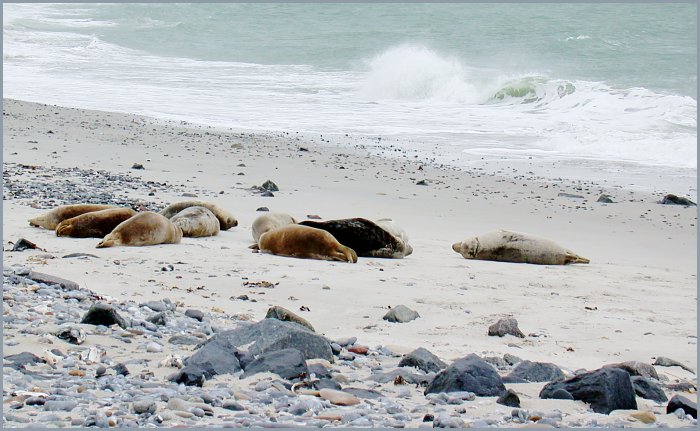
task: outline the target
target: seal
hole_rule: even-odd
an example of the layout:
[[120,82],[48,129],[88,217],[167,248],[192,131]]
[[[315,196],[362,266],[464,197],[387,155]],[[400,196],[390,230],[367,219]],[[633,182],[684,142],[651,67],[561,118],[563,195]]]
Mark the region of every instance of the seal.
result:
[[267,213],[260,216],[255,219],[252,226],[252,235],[255,242],[257,243],[262,234],[271,230],[284,226],[297,223],[297,221],[290,215],[283,213],[276,213]]
[[[402,258],[412,253],[412,248],[401,239],[374,222],[363,218],[331,220],[322,222],[309,220],[302,221],[298,224],[324,230],[330,233],[342,244],[354,250],[361,257]],[[385,224],[389,225],[389,223],[385,219]]]
[[102,238],[109,233],[118,225],[128,219],[137,214],[137,212],[129,208],[111,208],[98,211],[89,212],[75,217],[64,220],[57,225],[56,230],[56,235],[60,237],[65,236],[76,238],[85,238],[89,237],[98,238]]
[[231,213],[212,203],[203,201],[182,201],[170,205],[160,211],[160,214],[169,219],[184,209],[193,206],[200,206],[209,209],[219,221],[221,230],[227,230],[238,225],[238,221],[236,219]]
[[96,248],[101,248],[121,245],[128,246],[141,246],[163,244],[172,244],[179,243],[182,237],[182,230],[176,226],[167,218],[157,213],[151,212],[142,212],[121,223],[98,244]]
[[357,255],[354,250],[339,243],[331,234],[326,231],[307,226],[293,224],[271,230],[261,235],[258,242],[259,250],[264,253],[291,257],[348,262],[357,263]]
[[201,237],[214,236],[218,234],[220,230],[220,223],[214,214],[207,208],[199,206],[193,206],[184,209],[170,219],[173,224],[181,228],[183,236],[188,237]]
[[73,205],[67,205],[56,207],[50,211],[28,220],[30,225],[36,227],[40,227],[54,231],[59,223],[67,219],[75,217],[82,214],[116,207],[111,205],[91,204],[75,204]]
[[584,258],[564,248],[550,240],[530,235],[503,230],[499,230],[466,239],[452,245],[452,249],[467,259],[499,261],[504,262],[526,263],[548,265],[562,265],[574,263],[590,263],[589,259]]

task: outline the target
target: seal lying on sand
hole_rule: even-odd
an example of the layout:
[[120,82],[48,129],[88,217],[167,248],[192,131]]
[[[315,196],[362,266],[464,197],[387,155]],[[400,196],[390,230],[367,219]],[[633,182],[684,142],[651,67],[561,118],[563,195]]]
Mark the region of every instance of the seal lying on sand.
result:
[[[363,257],[402,258],[412,253],[412,247],[394,234],[376,223],[363,218],[332,220],[321,222],[309,220],[302,221],[298,224],[324,230],[330,233],[342,244],[355,250],[358,256]],[[384,224],[397,233],[398,226],[392,225],[392,221],[388,219],[382,219]]]
[[60,237],[65,236],[76,238],[85,238],[89,237],[98,238],[102,238],[113,230],[118,225],[128,219],[137,214],[137,212],[128,208],[111,208],[98,211],[89,212],[69,219],[64,220],[57,225],[56,230],[56,235]]
[[75,217],[79,215],[91,212],[118,207],[110,205],[92,204],[76,204],[74,205],[66,205],[57,207],[48,212],[31,219],[29,219],[29,225],[37,227],[42,227],[46,229],[54,230],[59,223],[67,219]]
[[255,242],[258,242],[262,234],[276,228],[296,223],[296,220],[290,215],[283,213],[266,213],[256,218],[252,226],[252,235]]
[[159,214],[152,212],[141,212],[120,224],[97,245],[97,248],[101,248],[121,245],[128,246],[140,246],[162,244],[172,244],[179,243],[182,237],[182,230],[165,217]]
[[589,259],[581,257],[549,240],[529,235],[502,230],[492,232],[466,239],[452,245],[453,250],[459,253],[466,259],[486,260],[508,262],[553,265],[561,265],[573,263],[589,263]]
[[219,221],[221,230],[227,230],[238,225],[238,221],[236,219],[231,213],[212,203],[203,201],[182,201],[170,205],[160,211],[160,214],[169,219],[183,210],[189,207],[196,206],[204,207],[210,210]]
[[349,262],[357,263],[357,255],[354,250],[341,244],[329,233],[323,230],[310,227],[293,224],[274,229],[261,235],[258,242],[258,247],[261,252],[284,256],[303,258]]
[[220,230],[220,223],[214,214],[207,208],[199,206],[193,206],[182,210],[170,219],[173,224],[181,228],[183,237],[199,237],[214,236],[218,234]]

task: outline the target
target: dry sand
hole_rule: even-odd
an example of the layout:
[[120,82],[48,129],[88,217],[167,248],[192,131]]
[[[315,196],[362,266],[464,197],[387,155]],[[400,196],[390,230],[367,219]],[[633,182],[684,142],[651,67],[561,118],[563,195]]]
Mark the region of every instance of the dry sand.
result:
[[[447,362],[474,352],[488,357],[508,353],[533,361],[553,362],[569,370],[597,368],[605,364],[631,360],[652,363],[656,356],[667,356],[694,367],[697,362],[696,274],[697,209],[656,203],[667,193],[684,195],[688,190],[654,190],[650,192],[608,185],[605,181],[546,180],[528,172],[539,172],[537,159],[515,168],[505,161],[459,170],[430,165],[408,156],[396,145],[384,157],[370,156],[363,140],[282,133],[246,133],[116,113],[99,112],[4,100],[3,154],[5,167],[17,164],[102,170],[169,184],[153,196],[141,191],[122,190],[129,198],[165,204],[187,199],[182,193],[193,193],[234,213],[240,225],[211,238],[184,238],[179,245],[95,249],[98,240],[59,238],[51,231],[30,227],[26,220],[46,211],[30,207],[31,199],[3,201],[3,245],[23,236],[46,250],[4,254],[4,266],[19,264],[78,282],[81,286],[114,298],[142,301],[167,297],[191,307],[262,319],[270,306],[279,305],[299,313],[329,338],[356,336],[363,345],[396,345],[408,350],[424,346]],[[251,226],[261,206],[302,219],[314,214],[326,219],[355,217],[392,218],[407,231],[414,253],[404,259],[361,258],[357,264],[295,259],[251,252]],[[544,266],[466,260],[451,250],[451,243],[498,228],[544,236],[591,260],[590,265]],[[515,317],[527,338],[487,337],[487,327],[506,315]],[[419,312],[421,318],[398,325],[381,320],[389,306],[403,304]],[[249,188],[272,179],[281,189],[272,197],[262,197]],[[695,379],[694,375],[676,367],[657,370],[671,379]],[[60,259],[64,254],[82,252],[100,256],[91,260]],[[272,288],[254,288],[243,284],[265,280],[277,284]],[[616,203],[602,204],[595,201],[601,193],[610,194]],[[5,347],[5,354],[22,351],[21,346]],[[258,302],[234,300],[244,293]],[[580,194],[583,198],[560,197],[558,193]],[[134,163],[143,163],[145,170],[130,169]],[[160,271],[170,263],[175,271]],[[537,406],[536,392],[530,402]],[[428,186],[415,185],[425,179]]]

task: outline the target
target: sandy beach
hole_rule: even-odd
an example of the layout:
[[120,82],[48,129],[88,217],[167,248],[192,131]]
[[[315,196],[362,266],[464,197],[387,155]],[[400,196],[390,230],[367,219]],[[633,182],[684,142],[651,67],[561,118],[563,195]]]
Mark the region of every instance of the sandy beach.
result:
[[[448,364],[471,353],[484,357],[511,355],[532,361],[553,362],[569,373],[629,360],[652,364],[657,357],[669,357],[695,369],[697,362],[697,207],[658,204],[668,192],[697,201],[697,190],[684,186],[695,181],[678,181],[679,190],[667,182],[654,182],[644,190],[608,184],[608,178],[555,180],[539,174],[548,168],[542,161],[488,161],[463,170],[438,166],[407,154],[400,142],[379,152],[366,138],[286,133],[252,133],[124,114],[75,109],[4,99],[3,104],[3,166],[5,182],[3,208],[4,267],[21,266],[67,279],[116,302],[170,299],[182,309],[192,308],[213,314],[219,327],[234,327],[236,321],[261,320],[270,306],[285,306],[313,324],[317,332],[331,339],[353,336],[368,347],[386,346],[400,354],[423,346]],[[184,238],[180,244],[96,249],[97,239],[58,238],[53,231],[31,227],[26,221],[66,201],[19,193],[23,184],[51,184],[68,195],[80,194],[81,187],[107,175],[87,175],[92,169],[123,178],[114,189],[101,190],[156,211],[168,204],[194,198],[216,203],[236,215],[239,225],[209,238]],[[251,226],[261,207],[290,214],[300,221],[316,215],[326,220],[355,217],[391,218],[407,232],[414,253],[402,259],[360,258],[356,264],[290,258],[252,252]],[[546,237],[591,260],[589,265],[548,266],[467,260],[451,250],[452,243],[499,228]],[[541,383],[506,385],[520,393],[523,408],[546,412],[556,409],[564,412],[564,423],[623,420],[630,426],[645,426],[622,411],[609,416],[591,413],[583,402],[538,399]],[[40,355],[45,347],[32,335],[4,328],[4,356],[27,351]],[[494,398],[478,398],[463,419],[502,417],[512,409],[496,404]],[[116,344],[109,353],[113,360],[127,360],[139,355],[157,363],[172,349],[156,354],[139,350],[139,343]],[[666,413],[666,405],[638,398],[639,410],[654,412],[658,424],[690,426],[688,421]],[[506,316],[516,318],[525,338],[487,336],[488,327]],[[401,304],[418,312],[421,317],[405,324],[382,321],[389,308]],[[655,367],[666,382],[696,382],[696,375],[678,367]],[[46,251],[7,252],[19,237],[33,242]],[[401,401],[411,408],[426,402],[421,389],[410,387],[410,394]],[[253,189],[271,179],[280,189],[271,197],[263,197]],[[63,259],[69,253],[91,253],[96,259]],[[677,393],[696,401],[695,393],[667,390],[668,399]],[[608,194],[615,203],[597,203],[599,195]],[[418,427],[423,412],[404,424]],[[100,343],[89,335],[85,347]],[[262,280],[272,283],[272,287],[259,287]],[[138,162],[145,169],[131,169]]]

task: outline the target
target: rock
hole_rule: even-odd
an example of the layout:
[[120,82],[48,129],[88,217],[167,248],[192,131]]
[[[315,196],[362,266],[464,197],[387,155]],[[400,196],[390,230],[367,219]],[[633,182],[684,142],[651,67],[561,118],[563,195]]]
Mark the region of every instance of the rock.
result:
[[39,249],[41,250],[36,244],[24,238],[19,238],[14,244],[12,249],[9,251],[15,252],[19,252],[23,251],[27,249]]
[[321,389],[319,392],[320,397],[327,400],[333,404],[338,405],[349,406],[358,404],[361,402],[358,398],[351,394],[346,392],[330,389]]
[[442,413],[434,418],[433,423],[433,428],[459,428],[461,429],[466,428],[466,424],[461,418],[457,417],[451,417],[446,413]]
[[697,420],[697,403],[693,402],[687,398],[680,395],[676,395],[672,397],[667,406],[666,413],[669,414],[674,413],[678,409],[682,409],[685,413],[690,415]]
[[367,355],[369,351],[369,347],[368,346],[360,345],[355,345],[347,348],[348,352],[350,352],[361,355]]
[[639,376],[631,376],[631,382],[636,394],[637,395],[645,399],[649,399],[660,403],[668,401],[668,398],[659,384],[645,377]]
[[442,369],[446,368],[447,364],[442,361],[436,356],[426,349],[421,347],[405,355],[398,364],[399,367],[414,367],[426,372],[438,372]]
[[287,380],[291,380],[303,377],[309,374],[305,359],[303,355],[299,350],[293,348],[271,351],[262,354],[252,361],[245,367],[245,371],[240,378],[245,378],[257,373],[264,372],[272,372]]
[[146,346],[146,351],[150,353],[158,353],[163,351],[163,346],[156,342],[149,342]]
[[29,352],[23,352],[21,353],[4,357],[4,360],[10,362],[9,366],[16,369],[24,369],[24,365],[33,365],[39,363],[47,363],[44,359],[37,356]]
[[379,373],[371,375],[370,378],[378,383],[399,382],[407,384],[426,386],[432,381],[433,377],[432,375],[423,375],[412,373],[403,367],[386,373]]
[[269,308],[266,314],[265,319],[274,318],[283,321],[293,322],[301,325],[313,332],[315,332],[314,328],[307,320],[284,308],[280,306],[274,306]]
[[72,253],[62,256],[62,258],[78,258],[82,257],[93,258],[99,258],[99,257],[93,254],[85,253]]
[[156,412],[156,405],[155,401],[149,398],[143,398],[133,402],[132,406],[135,413],[139,414],[148,413],[152,414]]
[[504,319],[501,319],[497,322],[488,328],[488,336],[497,336],[502,337],[506,335],[512,335],[521,338],[525,338],[525,336],[518,327],[518,323],[516,319],[512,318],[508,318]]
[[116,324],[123,328],[127,328],[127,323],[111,305],[100,303],[96,303],[90,307],[86,314],[82,318],[81,323],[88,324],[109,326]]
[[584,196],[578,194],[574,194],[562,192],[561,192],[556,196],[561,197],[571,198],[578,199],[584,199]]
[[354,337],[349,337],[332,340],[332,341],[340,346],[344,347],[351,346],[355,344],[357,340],[357,337],[352,336]]
[[168,343],[176,345],[197,345],[203,341],[201,338],[194,336],[184,334],[182,335],[175,335],[168,339]]
[[60,286],[63,290],[79,290],[80,288],[78,283],[58,277],[38,272],[31,270],[27,276],[27,278],[39,283],[43,283],[49,285],[56,285]]
[[146,318],[146,321],[159,326],[164,326],[167,324],[167,320],[166,313],[164,312],[158,312]]
[[[197,374],[201,371],[207,379],[215,375],[222,374],[232,374],[242,370],[238,357],[238,350],[235,346],[225,342],[225,338],[217,340],[215,336],[207,342],[184,361],[186,367],[181,370],[181,373],[185,372],[194,374],[193,381],[199,381]],[[189,379],[189,377],[183,375],[181,378],[185,379]]]
[[390,322],[399,323],[405,323],[413,320],[420,317],[420,316],[416,311],[412,310],[407,307],[403,305],[398,305],[390,309],[382,318]]
[[170,300],[166,298],[166,299],[155,301],[149,301],[144,303],[138,304],[143,307],[143,306],[147,307],[156,312],[175,311],[176,307]]
[[611,197],[611,196],[604,194],[602,194],[598,197],[597,202],[602,203],[614,203],[614,202]]
[[198,196],[197,194],[188,192],[184,192],[186,193],[182,193],[183,198],[184,197],[197,198]]
[[131,168],[132,169],[139,170],[143,170],[145,169],[143,165],[139,163],[134,163]]
[[352,387],[348,388],[342,389],[342,391],[353,395],[359,398],[368,399],[377,399],[383,396],[383,394],[377,391],[369,389],[357,388]]
[[44,411],[70,411],[77,407],[78,403],[74,401],[67,401],[47,400],[44,405]]
[[259,195],[262,197],[273,197],[275,196],[271,191],[267,190],[265,190]]
[[562,380],[566,377],[559,367],[554,364],[550,363],[533,362],[525,360],[520,362],[511,372],[510,376],[523,379],[529,382],[547,382],[555,380]]
[[244,326],[235,329],[220,332],[213,336],[203,347],[213,343],[220,345],[223,349],[231,351],[238,346],[243,346],[252,343],[248,349],[249,354],[256,355],[270,351],[281,350],[287,348],[295,348],[304,354],[305,359],[320,358],[333,362],[333,356],[329,341],[325,338],[296,323],[283,321],[276,319],[264,319],[252,325]]
[[558,389],[563,389],[570,393],[574,399],[589,403],[595,413],[609,414],[612,410],[623,409],[637,409],[637,405],[634,392],[628,372],[615,368],[602,368],[597,370],[582,373],[564,381],[551,382],[544,386],[539,395],[543,399],[552,398],[552,394]]
[[513,407],[520,408],[520,400],[516,392],[511,389],[507,389],[496,401],[498,403],[509,407]]
[[426,181],[427,180],[420,180],[416,182],[416,186],[417,185],[427,186],[428,185]]
[[117,375],[121,375],[126,376],[130,374],[129,370],[128,369],[125,364],[121,363],[118,363],[114,368]]
[[652,424],[656,422],[656,418],[654,414],[652,412],[646,411],[641,411],[639,412],[631,413],[630,416],[635,419],[645,424]]
[[227,400],[223,402],[222,408],[233,411],[241,411],[245,410],[245,407],[233,400]]
[[691,368],[679,362],[669,358],[660,356],[662,357],[657,357],[653,365],[664,366],[666,367],[677,366],[683,369],[692,373],[696,372]]
[[202,311],[193,309],[189,309],[185,311],[185,316],[189,317],[201,322],[202,321],[204,317],[204,313]]
[[628,361],[623,363],[611,364],[606,365],[602,368],[617,368],[622,369],[628,372],[632,376],[639,376],[656,379],[656,380],[660,379],[653,365],[645,363],[638,361]]
[[256,211],[261,212],[268,212],[269,210],[269,208],[265,207],[260,207],[256,209]]
[[430,393],[450,392],[467,391],[472,392],[478,396],[500,396],[506,391],[501,378],[493,367],[474,354],[471,354],[466,357],[456,361],[438,374],[429,385],[425,392],[426,395]]
[[660,202],[659,200],[659,204],[670,205],[696,206],[696,203],[693,202],[686,198],[680,197],[673,194],[667,194]]
[[504,361],[511,366],[522,361],[522,359],[514,355],[507,353],[503,355],[503,357]]
[[314,390],[327,389],[342,390],[342,386],[336,382],[328,378],[323,378],[321,379],[312,381],[311,386]]
[[187,386],[197,386],[202,387],[204,382],[206,379],[205,375],[205,371],[196,365],[186,365],[174,375],[170,380],[174,382],[180,384],[184,384]]
[[268,191],[273,192],[279,191],[279,189],[277,185],[273,182],[271,180],[267,180],[262,184],[261,188]]
[[309,374],[314,374],[317,378],[321,379],[326,378],[331,378],[332,376],[330,370],[323,365],[318,363],[308,364]]

